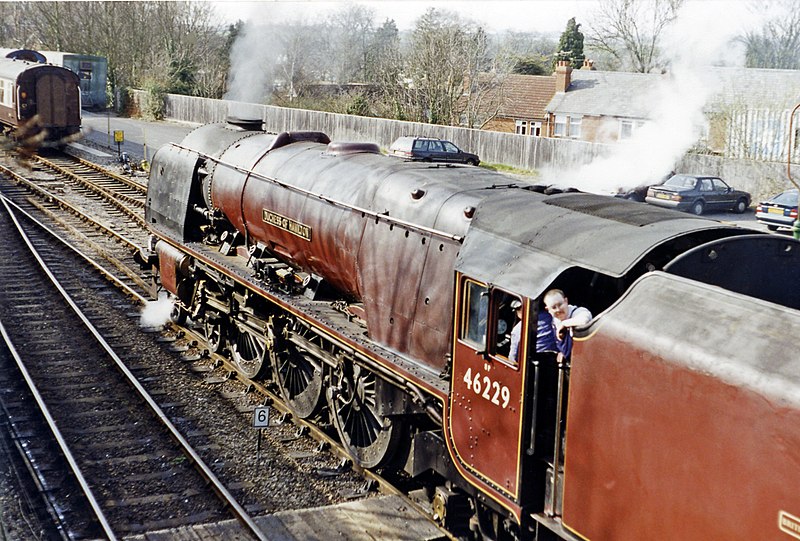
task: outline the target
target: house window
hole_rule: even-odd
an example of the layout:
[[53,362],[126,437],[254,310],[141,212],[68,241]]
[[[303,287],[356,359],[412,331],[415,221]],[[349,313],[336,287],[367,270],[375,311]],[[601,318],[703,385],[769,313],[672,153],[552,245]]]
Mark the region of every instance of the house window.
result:
[[541,135],[542,123],[540,122],[531,122],[530,125],[530,134],[531,136],[540,137]]
[[631,139],[639,128],[643,126],[644,122],[640,121],[628,120],[620,120],[619,136],[619,140],[624,140]]
[[581,135],[582,117],[569,117],[569,127],[568,134],[570,138],[579,139]]
[[515,133],[518,134],[525,135],[527,134],[528,122],[526,121],[517,120],[515,123]]
[[567,115],[555,115],[554,136],[557,137],[567,137]]

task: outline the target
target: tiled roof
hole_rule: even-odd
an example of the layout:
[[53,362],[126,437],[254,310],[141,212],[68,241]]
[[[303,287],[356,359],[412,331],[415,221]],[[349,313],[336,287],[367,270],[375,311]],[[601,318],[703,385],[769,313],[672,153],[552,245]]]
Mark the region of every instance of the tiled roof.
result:
[[598,115],[645,119],[648,118],[652,102],[652,97],[664,75],[623,72],[612,72],[589,70],[573,70],[571,74],[571,83],[567,92],[558,92],[546,107],[547,112],[584,115]]
[[[571,83],[567,92],[556,93],[545,109],[551,113],[608,116],[643,119],[648,118],[655,103],[659,100],[659,87],[670,75],[578,70],[572,70]],[[707,111],[718,110],[726,105],[730,105],[752,109],[772,109],[783,110],[790,109],[800,101],[800,71],[744,68],[729,68],[713,67],[700,74],[699,80],[713,89],[705,108]]]
[[545,108],[555,93],[555,79],[553,75],[544,76],[511,74],[506,77],[503,84],[503,97],[498,116],[519,119],[541,119],[545,117]]

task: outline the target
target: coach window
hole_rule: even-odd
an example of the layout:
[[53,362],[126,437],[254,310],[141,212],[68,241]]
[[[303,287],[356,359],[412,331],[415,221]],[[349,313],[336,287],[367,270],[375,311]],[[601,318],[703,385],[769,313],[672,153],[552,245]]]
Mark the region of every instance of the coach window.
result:
[[12,106],[12,92],[7,83],[7,81],[0,81],[0,103],[7,106]]
[[463,312],[462,317],[462,325],[460,335],[461,339],[468,343],[475,349],[481,351],[485,349],[486,341],[487,320],[489,311],[489,303],[488,288],[484,285],[468,280],[465,283],[463,300],[462,305]]

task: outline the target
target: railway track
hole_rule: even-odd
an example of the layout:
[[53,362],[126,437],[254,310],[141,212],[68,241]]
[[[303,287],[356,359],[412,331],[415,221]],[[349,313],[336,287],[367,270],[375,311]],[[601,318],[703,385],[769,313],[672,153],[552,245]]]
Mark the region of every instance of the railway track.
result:
[[[129,365],[134,359],[123,360],[130,348],[129,338],[116,332],[116,323],[106,319],[105,313],[80,293],[98,279],[78,270],[72,260],[55,251],[45,233],[24,226],[25,218],[16,218],[7,205],[0,221],[4,244],[0,250],[0,274],[7,277],[0,290],[0,331],[39,409],[35,416],[44,418],[54,437],[30,438],[29,447],[32,456],[53,458],[52,440],[61,451],[47,468],[38,468],[43,486],[56,485],[56,479],[71,479],[64,486],[71,489],[58,499],[51,491],[53,515],[70,538],[91,537],[100,531],[108,538],[166,527],[185,522],[212,522],[226,517],[230,509],[254,538],[266,539],[250,517],[138,381]],[[81,498],[71,498],[76,483],[81,487]],[[43,442],[48,443],[43,449],[30,448]],[[72,504],[67,514],[65,500]]]
[[[347,499],[368,497],[378,490],[383,493],[400,494],[405,490],[391,481],[367,472],[354,472],[344,450],[326,429],[300,420],[292,420],[278,397],[264,384],[246,379],[235,371],[235,367],[227,358],[197,348],[197,343],[205,339],[202,330],[169,325],[155,338],[174,352],[180,352],[181,371],[190,366],[189,375],[197,380],[198,373],[205,387],[218,391],[219,396],[236,402],[240,411],[251,411],[255,404],[269,403],[279,415],[271,430],[278,444],[287,444],[306,449],[285,451],[289,459],[299,462],[327,463],[311,469],[314,478],[322,477],[339,486],[338,497]],[[110,262],[119,279],[118,287],[138,302],[145,302],[143,295],[148,290],[147,275],[143,276],[132,256],[146,240],[146,231],[130,221],[104,218],[111,207],[117,208],[120,198],[110,205],[86,204],[86,200],[114,198],[115,190],[135,193],[140,189],[125,182],[107,181],[95,178],[90,181],[102,187],[87,195],[84,191],[85,182],[75,182],[49,177],[43,181],[32,181],[13,171],[13,185],[3,182],[2,190],[28,210],[43,214],[59,228],[64,230],[91,255],[86,257]],[[263,510],[280,507],[274,504],[251,504],[250,509]],[[125,223],[125,233],[120,236],[116,223]],[[56,163],[61,170],[71,167],[60,160]],[[107,303],[107,296],[97,301],[101,306]],[[429,510],[420,509],[421,513],[429,515]],[[416,505],[412,500],[407,500],[412,508]],[[78,195],[71,194],[73,185]],[[266,459],[274,464],[281,461]],[[93,176],[98,173],[83,173]]]
[[89,223],[104,234],[116,239],[133,252],[146,244],[148,235],[143,216],[143,207],[146,194],[146,186],[95,166],[90,168],[87,161],[63,156],[38,157],[29,163],[30,169],[0,164],[0,171],[19,185],[28,190],[52,209],[58,209]]

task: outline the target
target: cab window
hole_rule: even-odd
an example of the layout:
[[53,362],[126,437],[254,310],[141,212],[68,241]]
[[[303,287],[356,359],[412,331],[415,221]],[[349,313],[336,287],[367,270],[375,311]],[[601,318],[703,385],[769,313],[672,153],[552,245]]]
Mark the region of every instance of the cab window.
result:
[[498,289],[493,289],[491,293],[492,319],[493,324],[491,327],[494,331],[494,335],[489,348],[489,353],[500,360],[507,363],[516,364],[516,361],[509,361],[509,357],[511,344],[511,336],[513,328],[518,321],[514,307],[514,301],[521,303],[520,297]]
[[486,285],[469,280],[465,280],[464,285],[464,294],[462,298],[462,322],[459,334],[460,339],[478,352],[485,353],[505,363],[516,365],[516,361],[509,361],[511,343],[511,333],[517,321],[516,311],[512,304],[515,300],[521,304],[520,297],[495,288],[490,290]]
[[470,281],[466,281],[465,286],[463,303],[464,309],[464,313],[461,338],[472,345],[476,350],[485,350],[488,311],[489,303],[488,288],[481,284]]

